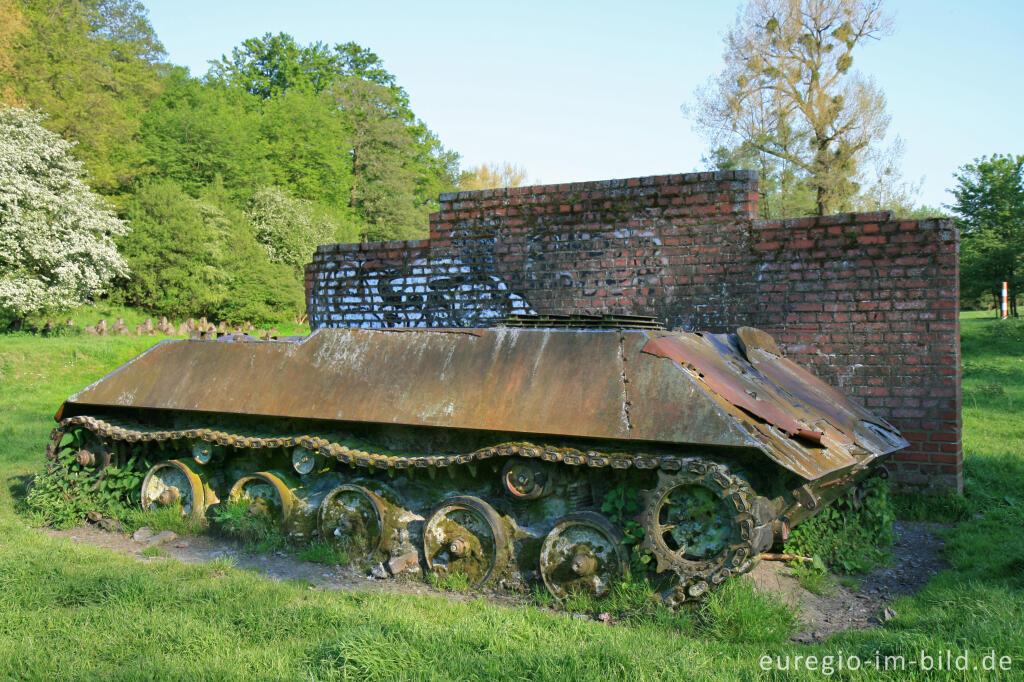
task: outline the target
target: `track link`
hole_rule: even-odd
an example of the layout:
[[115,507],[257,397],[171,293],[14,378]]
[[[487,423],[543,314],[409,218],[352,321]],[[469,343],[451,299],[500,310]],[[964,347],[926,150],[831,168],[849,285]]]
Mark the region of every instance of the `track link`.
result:
[[252,449],[302,447],[339,462],[375,469],[441,468],[500,457],[517,457],[534,458],[547,462],[593,468],[659,470],[667,472],[682,471],[687,458],[672,456],[651,456],[585,451],[569,447],[540,446],[524,441],[509,442],[461,454],[406,457],[373,453],[357,449],[316,436],[305,435],[293,436],[264,436],[244,435],[212,429],[154,430],[133,422],[107,421],[87,416],[76,416],[62,420],[52,433],[48,453],[51,457],[65,432],[74,427],[82,427],[104,438],[131,443],[144,442],[156,443],[183,439],[200,440],[216,445],[241,449]]

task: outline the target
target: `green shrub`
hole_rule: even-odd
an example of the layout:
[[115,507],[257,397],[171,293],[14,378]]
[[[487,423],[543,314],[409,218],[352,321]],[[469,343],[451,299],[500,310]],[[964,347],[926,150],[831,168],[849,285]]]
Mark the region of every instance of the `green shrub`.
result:
[[125,514],[127,510],[138,504],[137,494],[149,465],[147,460],[134,455],[122,466],[111,464],[98,473],[93,467],[83,467],[75,461],[75,452],[68,450],[61,454],[59,458],[34,478],[26,499],[26,507],[45,524],[60,528],[71,527],[82,521],[88,512],[95,511],[109,517],[117,518]]
[[816,516],[794,528],[790,537],[785,544],[785,552],[820,557],[830,568],[848,573],[868,571],[879,563],[886,563],[890,556],[888,550],[895,540],[893,528],[895,513],[888,482],[876,476],[866,480],[835,501]]
[[644,527],[634,519],[640,503],[639,492],[635,486],[626,481],[622,481],[604,495],[602,502],[601,509],[612,523],[617,525],[623,531],[623,544],[629,548],[631,569],[633,573],[640,577],[646,576],[652,568],[651,563],[653,557],[650,552],[639,549],[639,544],[642,540],[644,535]]
[[79,479],[66,477],[47,472],[36,475],[31,484],[26,500],[26,505],[29,511],[36,516],[38,522],[58,528],[72,527],[81,522],[87,513],[95,508],[88,490]]

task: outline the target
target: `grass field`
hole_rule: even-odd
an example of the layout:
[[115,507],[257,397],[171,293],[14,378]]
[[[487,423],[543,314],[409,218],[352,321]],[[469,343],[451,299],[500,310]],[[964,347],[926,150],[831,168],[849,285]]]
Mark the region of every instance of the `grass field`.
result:
[[[834,680],[878,677],[871,665],[887,656],[903,656],[906,665],[882,674],[891,679],[1024,678],[1024,348],[1024,324],[966,315],[963,324],[966,479],[963,500],[900,499],[905,516],[960,522],[946,533],[946,557],[953,569],[937,575],[920,593],[896,602],[897,617],[876,630],[840,634],[819,645],[789,644],[781,613],[740,586],[716,595],[701,612],[617,627],[532,608],[497,607],[481,599],[464,602],[403,594],[319,592],[299,583],[277,583],[221,563],[192,567],[169,561],[144,563],[91,547],[53,539],[33,529],[18,508],[29,476],[40,469],[52,415],[62,399],[154,343],[154,338],[125,338],[0,336],[0,627],[0,679],[516,679],[697,679],[821,679],[823,657],[829,657]],[[921,670],[921,653],[932,656],[968,652],[968,672],[948,674]],[[803,657],[799,673],[762,669],[761,658],[817,656],[813,671]],[[1012,672],[983,673],[988,652],[1011,657]],[[847,671],[851,655],[864,662],[861,672]]]
[[[48,320],[56,325],[58,335],[81,335],[86,326],[95,325],[102,319],[106,320],[108,328],[112,330],[117,319],[121,318],[133,334],[137,324],[142,324],[148,317],[155,325],[161,316],[147,313],[141,309],[116,305],[104,301],[99,303],[84,305],[59,315],[33,315],[24,321],[24,330],[34,326],[42,328]],[[268,324],[258,325],[258,329],[266,330],[275,329],[280,335],[287,336],[308,334],[310,330],[308,324],[298,324],[294,320],[280,319]],[[0,318],[0,330],[6,329],[11,320]],[[177,327],[185,320],[176,318],[169,320]],[[68,319],[73,320],[73,327],[69,330],[65,324]]]

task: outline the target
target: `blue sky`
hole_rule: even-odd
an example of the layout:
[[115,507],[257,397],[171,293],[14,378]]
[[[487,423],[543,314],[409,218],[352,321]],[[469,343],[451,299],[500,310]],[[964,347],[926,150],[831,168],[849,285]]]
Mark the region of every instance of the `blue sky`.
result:
[[[524,166],[533,182],[549,183],[628,177],[698,170],[707,146],[680,112],[680,105],[693,99],[694,90],[722,68],[722,35],[735,19],[739,1],[621,2],[411,2],[387,0],[355,2],[142,0],[172,62],[189,67],[194,76],[206,73],[207,60],[217,58],[248,37],[284,31],[303,43],[353,41],[376,52],[409,93],[413,109],[448,147],[462,154],[464,166],[507,160]],[[995,153],[1024,153],[1024,39],[1024,2],[997,0],[950,1],[890,0],[886,6],[895,19],[895,33],[863,49],[854,66],[874,78],[887,95],[891,133],[905,140],[904,174],[908,180],[925,179],[920,201],[933,206],[948,202],[954,169],[978,156]]]

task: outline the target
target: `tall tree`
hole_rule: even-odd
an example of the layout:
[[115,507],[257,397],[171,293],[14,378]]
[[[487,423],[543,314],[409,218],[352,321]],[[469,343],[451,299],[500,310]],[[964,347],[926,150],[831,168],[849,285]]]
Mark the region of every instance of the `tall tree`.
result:
[[[712,150],[703,160],[706,165],[716,170],[730,170],[747,169],[756,170],[759,175],[759,216],[764,219],[779,219],[814,215],[817,209],[814,190],[808,180],[807,174],[786,159],[763,151],[748,144],[742,143],[732,148],[722,146]],[[780,148],[789,149],[798,142],[786,137],[787,131],[782,128],[778,142]]]
[[355,77],[338,82],[330,91],[338,108],[345,113],[351,149],[350,161],[354,179],[348,204],[360,214],[366,225],[363,237],[369,240],[404,239],[420,234],[426,226],[428,210],[419,206],[416,198],[417,176],[415,142],[405,124],[400,105],[390,89]]
[[80,304],[105,291],[112,277],[126,273],[126,264],[115,248],[113,238],[126,233],[129,229],[86,184],[82,164],[71,155],[72,145],[42,126],[43,115],[0,105],[0,311],[21,320],[30,313],[64,309]]
[[16,0],[0,0],[0,102],[13,106],[19,106],[22,102],[16,94],[16,89],[13,81],[15,77],[14,54],[15,47],[19,41],[20,36],[26,27],[26,22]]
[[265,100],[295,90],[306,90],[318,95],[343,78],[354,77],[371,82],[391,90],[406,119],[411,121],[413,117],[408,109],[408,95],[397,84],[395,77],[384,68],[382,60],[375,53],[352,42],[337,44],[332,48],[320,41],[304,46],[297,43],[291,35],[284,33],[266,33],[261,37],[244,40],[240,46],[233,48],[230,58],[224,54],[219,60],[211,60],[207,79],[242,88]]
[[1016,300],[1024,284],[1024,156],[998,155],[982,157],[960,167],[955,175],[957,186],[952,191],[956,201],[948,207],[954,212],[962,238],[961,279],[962,296],[969,302],[991,294],[993,303],[999,300],[1002,281],[1008,283],[1013,316],[1018,314]]
[[23,4],[27,29],[20,34],[16,51],[13,86],[15,95],[28,105],[48,112],[47,126],[65,138],[78,140],[75,154],[86,163],[94,187],[109,193],[128,183],[139,173],[141,162],[137,140],[140,118],[161,88],[161,67],[164,51],[147,19],[145,8],[136,0],[27,0]]
[[142,118],[140,136],[148,176],[173,179],[193,197],[219,177],[239,202],[247,202],[256,186],[273,182],[274,171],[267,162],[268,143],[261,130],[263,120],[255,99],[242,90],[215,83],[203,83],[189,76],[183,67],[174,67],[165,81],[165,91]]
[[891,146],[884,148],[871,148],[865,159],[865,168],[859,176],[860,193],[852,199],[852,209],[858,211],[890,211],[896,218],[927,217],[935,217],[941,213],[927,207],[918,205],[917,201],[923,182],[923,177],[916,182],[903,180],[901,164],[904,148],[902,139],[897,137]]
[[785,161],[807,175],[815,194],[816,212],[820,215],[842,209],[858,189],[854,180],[869,148],[884,138],[889,121],[882,92],[870,80],[852,69],[854,52],[860,45],[889,33],[891,25],[881,8],[881,0],[751,0],[726,36],[725,70],[696,93],[696,106],[683,108],[716,146],[734,147],[740,145]]
[[459,188],[465,190],[477,190],[510,187],[517,187],[523,184],[527,178],[527,173],[521,166],[506,161],[506,162],[490,164],[486,163],[478,165],[463,173],[459,181]]
[[286,188],[297,197],[336,207],[347,207],[353,182],[351,158],[351,143],[344,116],[337,109],[333,98],[326,93],[316,94],[304,91],[292,91],[263,102],[259,131],[265,151],[268,166],[274,177],[273,184]]
[[[292,189],[299,198],[331,201],[336,211],[340,208],[337,195],[327,199],[326,178],[336,191],[347,191],[345,203],[352,213],[338,215],[345,224],[354,217],[365,224],[361,232],[363,239],[393,239],[425,235],[429,211],[437,209],[436,195],[453,187],[458,176],[458,154],[445,149],[435,135],[412,112],[407,94],[375,53],[352,42],[330,46],[318,42],[302,47],[288,34],[267,35],[246,40],[228,56],[211,63],[207,81],[245,90],[260,100],[276,152],[284,165],[293,170],[294,188],[279,180],[275,183]],[[296,137],[304,137],[289,126],[276,126],[272,119],[307,116],[318,126],[306,136],[320,140],[320,145],[292,144]],[[308,190],[311,182],[324,190],[322,196],[315,196]],[[298,149],[302,158],[297,166],[292,157]],[[349,171],[341,173],[342,161]]]

